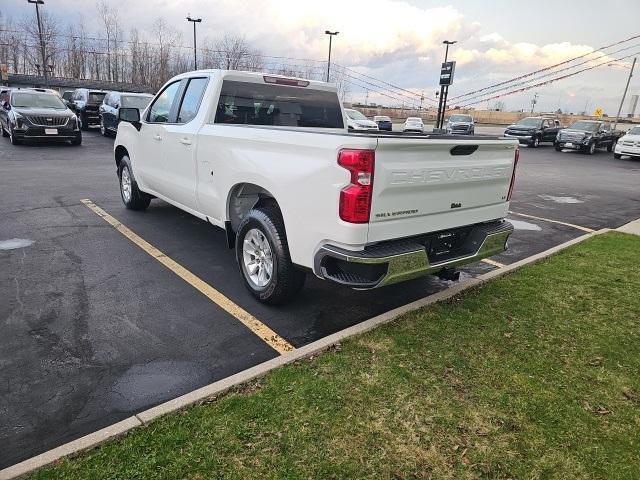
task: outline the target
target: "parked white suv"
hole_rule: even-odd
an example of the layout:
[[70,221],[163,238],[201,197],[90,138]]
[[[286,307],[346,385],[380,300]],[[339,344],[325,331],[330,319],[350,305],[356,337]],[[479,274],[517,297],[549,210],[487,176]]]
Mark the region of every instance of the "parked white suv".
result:
[[640,126],[636,126],[631,128],[627,133],[617,140],[614,146],[614,157],[618,159],[625,155],[638,158],[640,155]]
[[503,219],[507,214],[518,154],[517,141],[491,137],[462,139],[450,137],[348,133],[347,120],[334,86],[320,82],[257,73],[207,70],[182,74],[167,82],[142,114],[135,108],[119,109],[120,124],[114,146],[122,200],[129,209],[147,209],[152,198],[158,197],[201,219],[226,230],[229,248],[234,248],[242,277],[249,291],[262,302],[277,303],[293,297],[303,285],[306,270],[321,278],[359,289],[372,288],[438,272],[502,252],[513,227]]

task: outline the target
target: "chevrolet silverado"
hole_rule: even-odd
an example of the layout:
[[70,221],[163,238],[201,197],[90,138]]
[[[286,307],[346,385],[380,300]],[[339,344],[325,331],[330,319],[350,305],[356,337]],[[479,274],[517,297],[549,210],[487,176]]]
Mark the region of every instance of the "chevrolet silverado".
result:
[[382,132],[366,133],[348,132],[346,115],[333,84],[267,74],[217,70],[204,70],[181,74],[168,81],[142,113],[133,107],[119,109],[120,125],[113,149],[122,200],[128,209],[145,210],[156,197],[225,230],[229,247],[235,250],[240,273],[248,290],[260,301],[275,304],[292,298],[302,287],[307,273],[356,289],[374,288],[429,274],[451,272],[457,267],[504,251],[513,228],[505,219],[513,189],[518,153],[517,139]]

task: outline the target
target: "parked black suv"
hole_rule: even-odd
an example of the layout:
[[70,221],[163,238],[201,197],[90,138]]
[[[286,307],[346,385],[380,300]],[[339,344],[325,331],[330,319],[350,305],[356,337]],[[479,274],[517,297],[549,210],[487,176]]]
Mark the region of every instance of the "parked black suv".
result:
[[613,130],[608,122],[593,120],[582,120],[574,123],[569,128],[560,130],[555,143],[556,150],[559,151],[566,149],[578,150],[584,153],[591,154],[595,153],[596,148],[602,148],[606,147],[608,152],[612,152],[619,138],[623,136],[624,132],[617,130]]
[[84,88],[80,88],[75,90],[69,105],[69,108],[75,112],[80,122],[82,130],[86,130],[91,126],[95,126],[99,125],[99,115],[98,110],[107,92],[99,90],[92,90]]
[[9,92],[9,100],[2,103],[0,110],[0,127],[3,137],[9,137],[13,145],[21,144],[26,140],[58,140],[69,141],[74,145],[81,145],[82,137],[76,117],[64,104],[59,95],[49,90],[41,89],[14,89]]
[[538,147],[540,143],[546,142],[549,143],[554,143],[558,132],[561,128],[559,121],[551,118],[539,117],[526,117],[511,125],[505,131],[504,136],[517,138],[521,144],[525,144],[534,148]]
[[103,136],[116,135],[119,122],[119,117],[118,113],[120,108],[137,108],[142,118],[142,112],[147,106],[153,97],[152,95],[143,93],[109,92],[104,98],[103,103],[99,106],[100,126],[100,130]]

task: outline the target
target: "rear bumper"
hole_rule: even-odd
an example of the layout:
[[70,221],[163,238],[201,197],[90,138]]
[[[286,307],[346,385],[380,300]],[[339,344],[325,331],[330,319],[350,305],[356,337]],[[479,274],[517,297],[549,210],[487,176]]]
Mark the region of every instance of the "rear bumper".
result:
[[[323,246],[317,253],[314,260],[314,273],[322,278],[358,289],[366,289],[375,288],[435,273],[443,269],[472,263],[505,251],[507,247],[507,241],[513,230],[513,226],[507,221],[501,220],[402,239],[379,243],[356,252],[329,245]],[[450,237],[452,244],[448,252],[445,245]]]

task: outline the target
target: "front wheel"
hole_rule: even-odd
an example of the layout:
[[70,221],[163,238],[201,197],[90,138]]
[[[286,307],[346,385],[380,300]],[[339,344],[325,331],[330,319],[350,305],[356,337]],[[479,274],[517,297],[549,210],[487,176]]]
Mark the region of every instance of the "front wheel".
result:
[[2,137],[8,137],[9,135],[9,134],[1,123],[0,124],[0,129],[2,133]]
[[557,152],[561,152],[562,150],[562,148],[558,146],[556,146],[555,149]]
[[617,153],[613,153],[615,154],[613,155],[615,159],[619,159],[622,158],[622,155]]
[[121,198],[126,208],[133,210],[145,210],[149,205],[151,200],[151,196],[139,190],[136,182],[132,174],[130,159],[125,155],[120,162],[119,169],[119,178]]
[[588,155],[592,155],[594,154],[596,149],[596,145],[595,142],[591,142],[585,151]]
[[278,207],[273,204],[252,209],[245,217],[239,226],[236,238],[236,254],[240,269],[245,285],[251,294],[262,303],[271,304],[277,304],[285,302],[293,298],[304,285],[305,273],[297,268],[291,261],[282,215]]
[[618,141],[614,140],[607,146],[607,151],[612,153]]
[[12,128],[10,124],[9,127],[9,133],[10,143],[13,145],[18,145],[22,144],[22,140],[17,138],[14,133]]
[[71,140],[71,145],[76,146],[78,146],[82,144],[82,134],[79,132],[74,139]]
[[539,137],[535,136],[531,145],[534,148],[538,148],[540,143],[540,141]]
[[104,120],[102,116],[100,118],[100,132],[102,136],[107,137],[108,135],[107,131],[104,124]]
[[89,127],[88,122],[87,116],[85,112],[81,112],[79,116],[78,117],[80,123],[80,127],[82,131],[87,131]]

